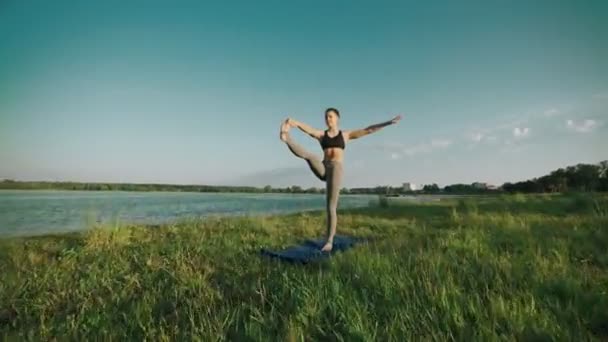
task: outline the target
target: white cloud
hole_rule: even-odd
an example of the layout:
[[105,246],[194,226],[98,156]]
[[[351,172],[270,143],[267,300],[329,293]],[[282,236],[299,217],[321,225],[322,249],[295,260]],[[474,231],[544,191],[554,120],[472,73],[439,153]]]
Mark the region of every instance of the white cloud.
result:
[[417,154],[423,153],[427,153],[431,151],[431,149],[430,145],[425,143],[426,144],[419,144],[403,148],[401,152],[402,153],[408,156],[413,156]]
[[480,133],[481,132],[478,132],[474,133],[470,136],[471,140],[475,142],[479,142],[484,138],[484,134]]
[[474,133],[469,136],[469,140],[473,142],[472,143],[469,147],[473,147],[474,145],[482,143],[491,144],[496,143],[498,140],[497,136],[493,135],[488,135],[484,133],[479,132],[475,132],[477,133]]
[[434,139],[429,142],[427,142],[411,145],[406,145],[399,143],[386,143],[379,145],[375,145],[374,147],[381,150],[389,153],[390,159],[395,160],[399,159],[405,156],[411,157],[419,154],[428,153],[438,149],[443,149],[448,147],[454,143],[450,140],[442,139]]
[[498,140],[498,136],[502,136],[506,134],[510,135],[519,139],[527,137],[531,134],[531,130],[530,125],[534,125],[536,121],[542,118],[552,118],[560,116],[564,114],[563,110],[559,109],[556,107],[548,107],[548,109],[541,111],[532,111],[502,122],[498,122],[494,125],[485,127],[473,126],[473,130],[468,134],[467,138],[474,143],[489,142],[495,142]]
[[516,127],[520,125],[528,123],[529,119],[528,117],[521,117],[521,118],[508,122],[496,126],[496,128],[489,131],[490,132],[498,131],[503,130],[508,130],[514,127]]
[[[518,118],[513,119],[509,121],[504,121],[501,123],[497,123],[493,126],[489,127],[481,127],[477,126],[467,137],[474,144],[485,142],[488,143],[494,143],[498,141],[497,135],[501,135],[501,132],[505,132],[512,131],[514,135],[517,134],[517,137],[521,138],[527,136],[530,130],[529,128],[519,128],[523,125],[526,125],[530,121],[531,115],[525,115]],[[516,129],[518,133],[514,133]]]
[[438,139],[436,140],[432,140],[431,145],[432,147],[443,148],[450,146],[453,143],[449,140]]
[[543,114],[546,117],[553,117],[559,114],[559,111],[557,109],[553,108],[550,109],[545,111]]
[[580,133],[588,133],[590,132],[598,126],[599,126],[598,122],[592,119],[586,119],[580,122],[577,122],[571,119],[570,119],[566,121],[566,126],[570,129]]
[[530,129],[527,127],[522,128],[518,127],[515,127],[513,130],[513,136],[516,138],[524,138],[530,135]]

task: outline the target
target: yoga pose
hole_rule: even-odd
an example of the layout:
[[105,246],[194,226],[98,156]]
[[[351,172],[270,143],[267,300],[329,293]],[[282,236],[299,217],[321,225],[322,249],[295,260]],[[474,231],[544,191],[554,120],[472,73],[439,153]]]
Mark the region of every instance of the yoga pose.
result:
[[[301,122],[288,118],[281,124],[280,138],[297,157],[305,159],[313,173],[322,181],[326,182],[327,237],[326,243],[321,250],[325,252],[331,251],[336,230],[337,222],[337,207],[339,194],[343,173],[342,161],[346,143],[377,131],[388,125],[395,124],[401,119],[400,115],[388,121],[357,130],[343,131],[339,129],[338,125],[340,114],[336,108],[328,108],[325,112],[325,120],[327,128],[324,132]],[[296,127],[319,141],[324,153],[324,157],[322,161],[314,154],[309,152],[294,142],[289,133],[290,127]]]

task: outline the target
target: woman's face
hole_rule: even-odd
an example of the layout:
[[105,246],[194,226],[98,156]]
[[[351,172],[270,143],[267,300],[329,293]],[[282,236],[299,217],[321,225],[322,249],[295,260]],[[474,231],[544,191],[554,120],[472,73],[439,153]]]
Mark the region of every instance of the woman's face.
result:
[[336,113],[332,111],[328,111],[325,115],[325,119],[327,127],[329,128],[333,128],[337,127],[339,118]]

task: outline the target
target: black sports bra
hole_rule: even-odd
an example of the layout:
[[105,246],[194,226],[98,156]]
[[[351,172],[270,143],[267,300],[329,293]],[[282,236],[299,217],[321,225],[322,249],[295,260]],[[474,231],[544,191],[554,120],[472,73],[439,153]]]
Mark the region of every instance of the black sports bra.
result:
[[338,148],[345,149],[345,144],[344,139],[342,135],[342,131],[340,130],[338,134],[334,137],[333,138],[328,136],[327,132],[329,131],[325,129],[325,132],[322,138],[321,137],[320,143],[323,149],[330,148]]

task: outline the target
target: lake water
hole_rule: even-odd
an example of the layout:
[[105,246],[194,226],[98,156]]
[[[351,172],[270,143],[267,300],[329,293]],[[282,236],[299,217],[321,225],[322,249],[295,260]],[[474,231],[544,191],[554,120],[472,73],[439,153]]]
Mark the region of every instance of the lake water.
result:
[[[129,192],[108,191],[0,190],[0,237],[34,235],[84,230],[97,223],[112,223],[117,221],[125,223],[157,224],[187,218],[215,215],[253,215],[276,214],[310,210],[323,210],[325,206],[325,194],[261,194],[229,193]],[[367,206],[371,202],[378,199],[374,195],[342,195],[339,202],[339,209]]]

